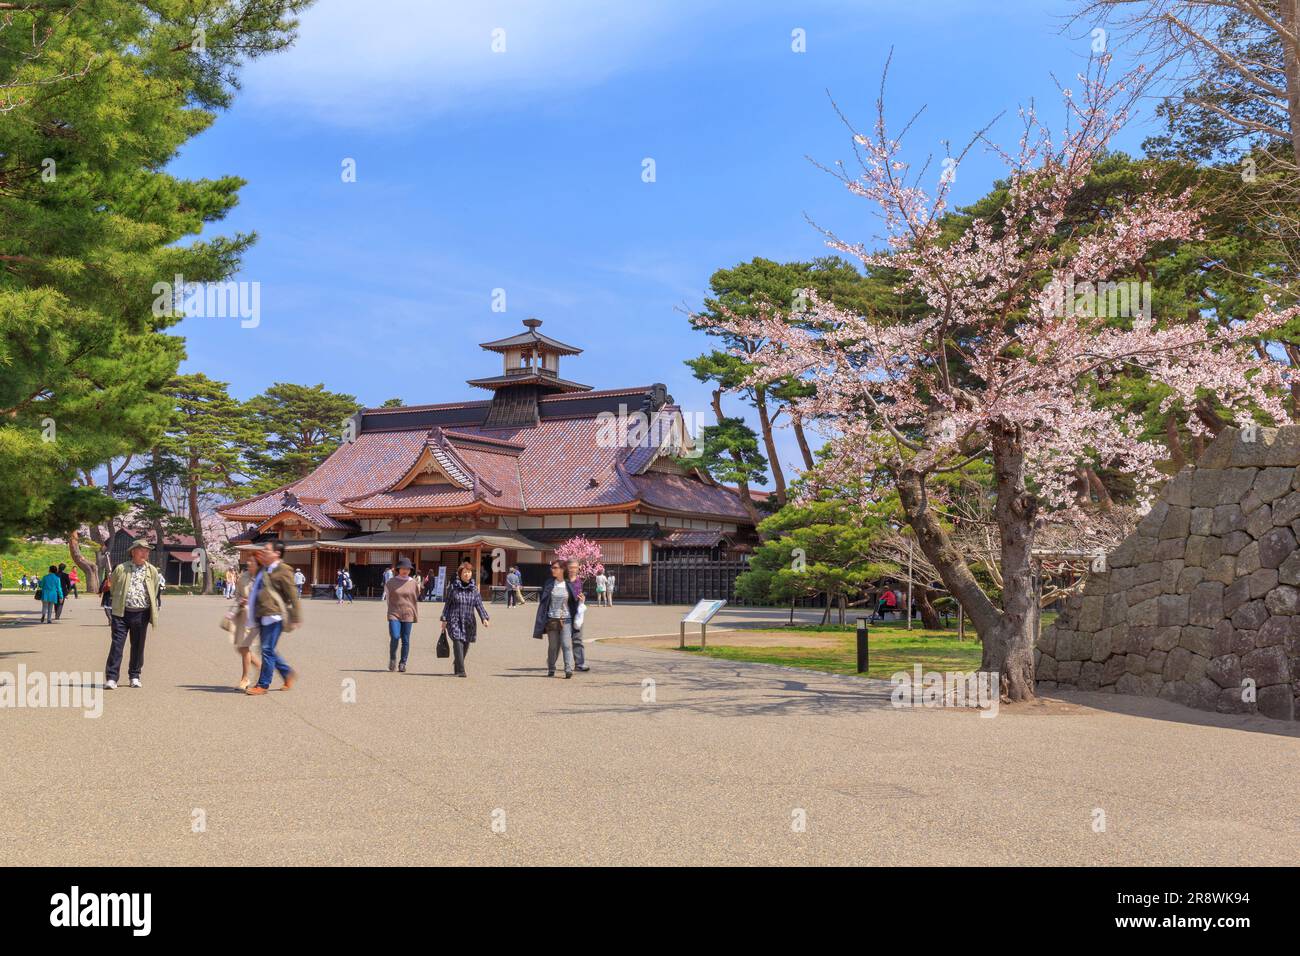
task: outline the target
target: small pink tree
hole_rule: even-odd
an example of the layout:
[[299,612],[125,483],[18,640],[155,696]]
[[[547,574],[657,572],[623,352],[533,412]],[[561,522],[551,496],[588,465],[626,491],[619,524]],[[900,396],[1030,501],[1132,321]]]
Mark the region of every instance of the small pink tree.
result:
[[[809,397],[794,400],[794,413],[826,432],[827,450],[808,487],[872,488],[871,475],[888,475],[923,552],[969,615],[984,644],[981,670],[1000,675],[1003,697],[1018,701],[1034,695],[1032,548],[1044,518],[1085,522],[1069,486],[1081,465],[1125,472],[1143,489],[1159,479],[1160,445],[1146,438],[1135,414],[1097,401],[1097,387],[1118,374],[1141,374],[1169,387],[1166,409],[1189,410],[1209,391],[1244,424],[1257,412],[1285,423],[1283,371],[1258,344],[1264,334],[1300,314],[1300,308],[1269,309],[1229,329],[1177,314],[1120,321],[1062,303],[1061,289],[1076,289],[1075,279],[1102,284],[1137,266],[1158,243],[1194,237],[1198,215],[1184,196],[1150,194],[1108,216],[1086,237],[1066,234],[1067,206],[1122,123],[1137,90],[1127,83],[1106,86],[1104,59],[1081,80],[1081,98],[1063,90],[1070,122],[1059,146],[1028,109],[1017,154],[1001,153],[1009,166],[1007,198],[1002,207],[949,240],[941,228],[957,158],[947,160],[933,199],[908,174],[899,142],[887,134],[882,93],[874,136],[853,135],[862,174],[838,173],[850,191],[873,202],[885,226],[883,251],[833,240],[832,247],[901,276],[900,291],[920,295],[929,306],[919,318],[852,314],[811,296],[811,310],[795,325],[775,313],[722,318],[730,329],[767,344],[753,360],[755,381],[797,379],[811,386]],[[1003,586],[997,602],[984,592],[941,517],[934,477],[979,460],[993,466],[992,518]],[[1203,432],[1201,421],[1189,415],[1188,427]]]
[[565,562],[576,560],[579,564],[579,574],[581,579],[595,576],[605,571],[601,561],[602,555],[600,547],[596,542],[582,535],[578,535],[565,541],[556,548],[555,554],[558,559]]

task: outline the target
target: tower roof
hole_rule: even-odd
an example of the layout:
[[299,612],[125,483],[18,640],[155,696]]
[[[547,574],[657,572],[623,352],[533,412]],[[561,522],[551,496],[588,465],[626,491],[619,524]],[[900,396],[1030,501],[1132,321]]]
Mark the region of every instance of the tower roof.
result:
[[574,346],[568,345],[543,334],[538,331],[543,321],[535,318],[529,318],[523,321],[526,331],[506,338],[480,344],[481,348],[491,351],[504,352],[508,350],[532,346],[544,351],[548,351],[558,355],[578,355],[584,350]]

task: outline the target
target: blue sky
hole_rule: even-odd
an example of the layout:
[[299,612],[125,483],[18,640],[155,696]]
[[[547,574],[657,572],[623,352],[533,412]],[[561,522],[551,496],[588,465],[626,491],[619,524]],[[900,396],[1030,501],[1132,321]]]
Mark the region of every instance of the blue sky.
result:
[[[766,3],[710,0],[610,3],[585,0],[458,4],[429,0],[321,0],[303,18],[298,46],[250,66],[235,105],[178,157],[172,169],[184,176],[238,175],[248,180],[239,206],[217,230],[260,234],[238,277],[261,285],[261,325],[246,330],[234,319],[191,318],[181,324],[190,356],[184,368],[230,382],[235,395],[246,399],[275,381],[320,383],[374,405],[393,395],[415,403],[485,397],[463,381],[494,372],[499,360],[475,344],[514,333],[528,315],[543,319],[545,332],[587,350],[564,363],[565,376],[602,388],[662,381],[686,410],[707,411],[708,394],[681,362],[710,346],[682,312],[699,305],[713,270],[753,258],[806,259],[828,252],[806,217],[855,242],[877,234],[870,208],[808,162],[851,159],[850,140],[830,106],[827,90],[859,127],[870,128],[882,65],[894,49],[887,103],[897,123],[928,106],[906,141],[918,163],[1007,111],[993,138],[1014,144],[1016,107],[1035,98],[1050,118],[1058,104],[1053,74],[1070,86],[1089,56],[1087,29],[1062,32],[1069,3],[971,0]],[[980,152],[957,171],[956,201],[981,196],[1001,170],[995,158]],[[1135,150],[1145,131],[1135,124],[1119,143]],[[789,466],[798,453],[783,433],[780,458]],[[343,160],[356,160],[357,182],[342,182]],[[791,50],[794,29],[806,31],[806,53]],[[507,312],[492,312],[492,292],[506,292]],[[656,182],[642,182],[642,162],[655,160]],[[505,53],[491,51],[494,29],[504,30]]]

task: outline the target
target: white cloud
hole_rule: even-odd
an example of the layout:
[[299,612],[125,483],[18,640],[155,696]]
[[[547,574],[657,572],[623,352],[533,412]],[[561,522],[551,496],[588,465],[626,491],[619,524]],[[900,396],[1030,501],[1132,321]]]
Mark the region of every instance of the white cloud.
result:
[[[302,15],[298,41],[291,49],[252,63],[245,73],[245,87],[251,103],[285,112],[287,107],[313,118],[347,126],[366,126],[505,104],[523,105],[550,92],[594,86],[617,72],[648,65],[663,67],[663,49],[648,57],[649,48],[709,6],[708,0],[658,0],[654,3],[601,0],[476,0],[472,3],[437,0],[322,0]],[[492,52],[493,30],[504,30],[505,53]]]

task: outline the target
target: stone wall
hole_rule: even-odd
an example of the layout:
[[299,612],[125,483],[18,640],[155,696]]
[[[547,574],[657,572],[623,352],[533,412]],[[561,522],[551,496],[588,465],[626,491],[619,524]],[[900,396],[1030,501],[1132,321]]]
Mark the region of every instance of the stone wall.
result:
[[[1091,576],[1081,595],[1071,598],[1053,626],[1044,629],[1035,652],[1040,690],[1070,685],[1085,690],[1156,696],[1192,707],[1228,713],[1258,712],[1277,719],[1294,720],[1300,709],[1300,549],[1300,425],[1277,429],[1223,430],[1197,462],[1174,477],[1135,531],[1107,557],[1107,570]],[[1255,700],[1242,690],[1254,680]]]

